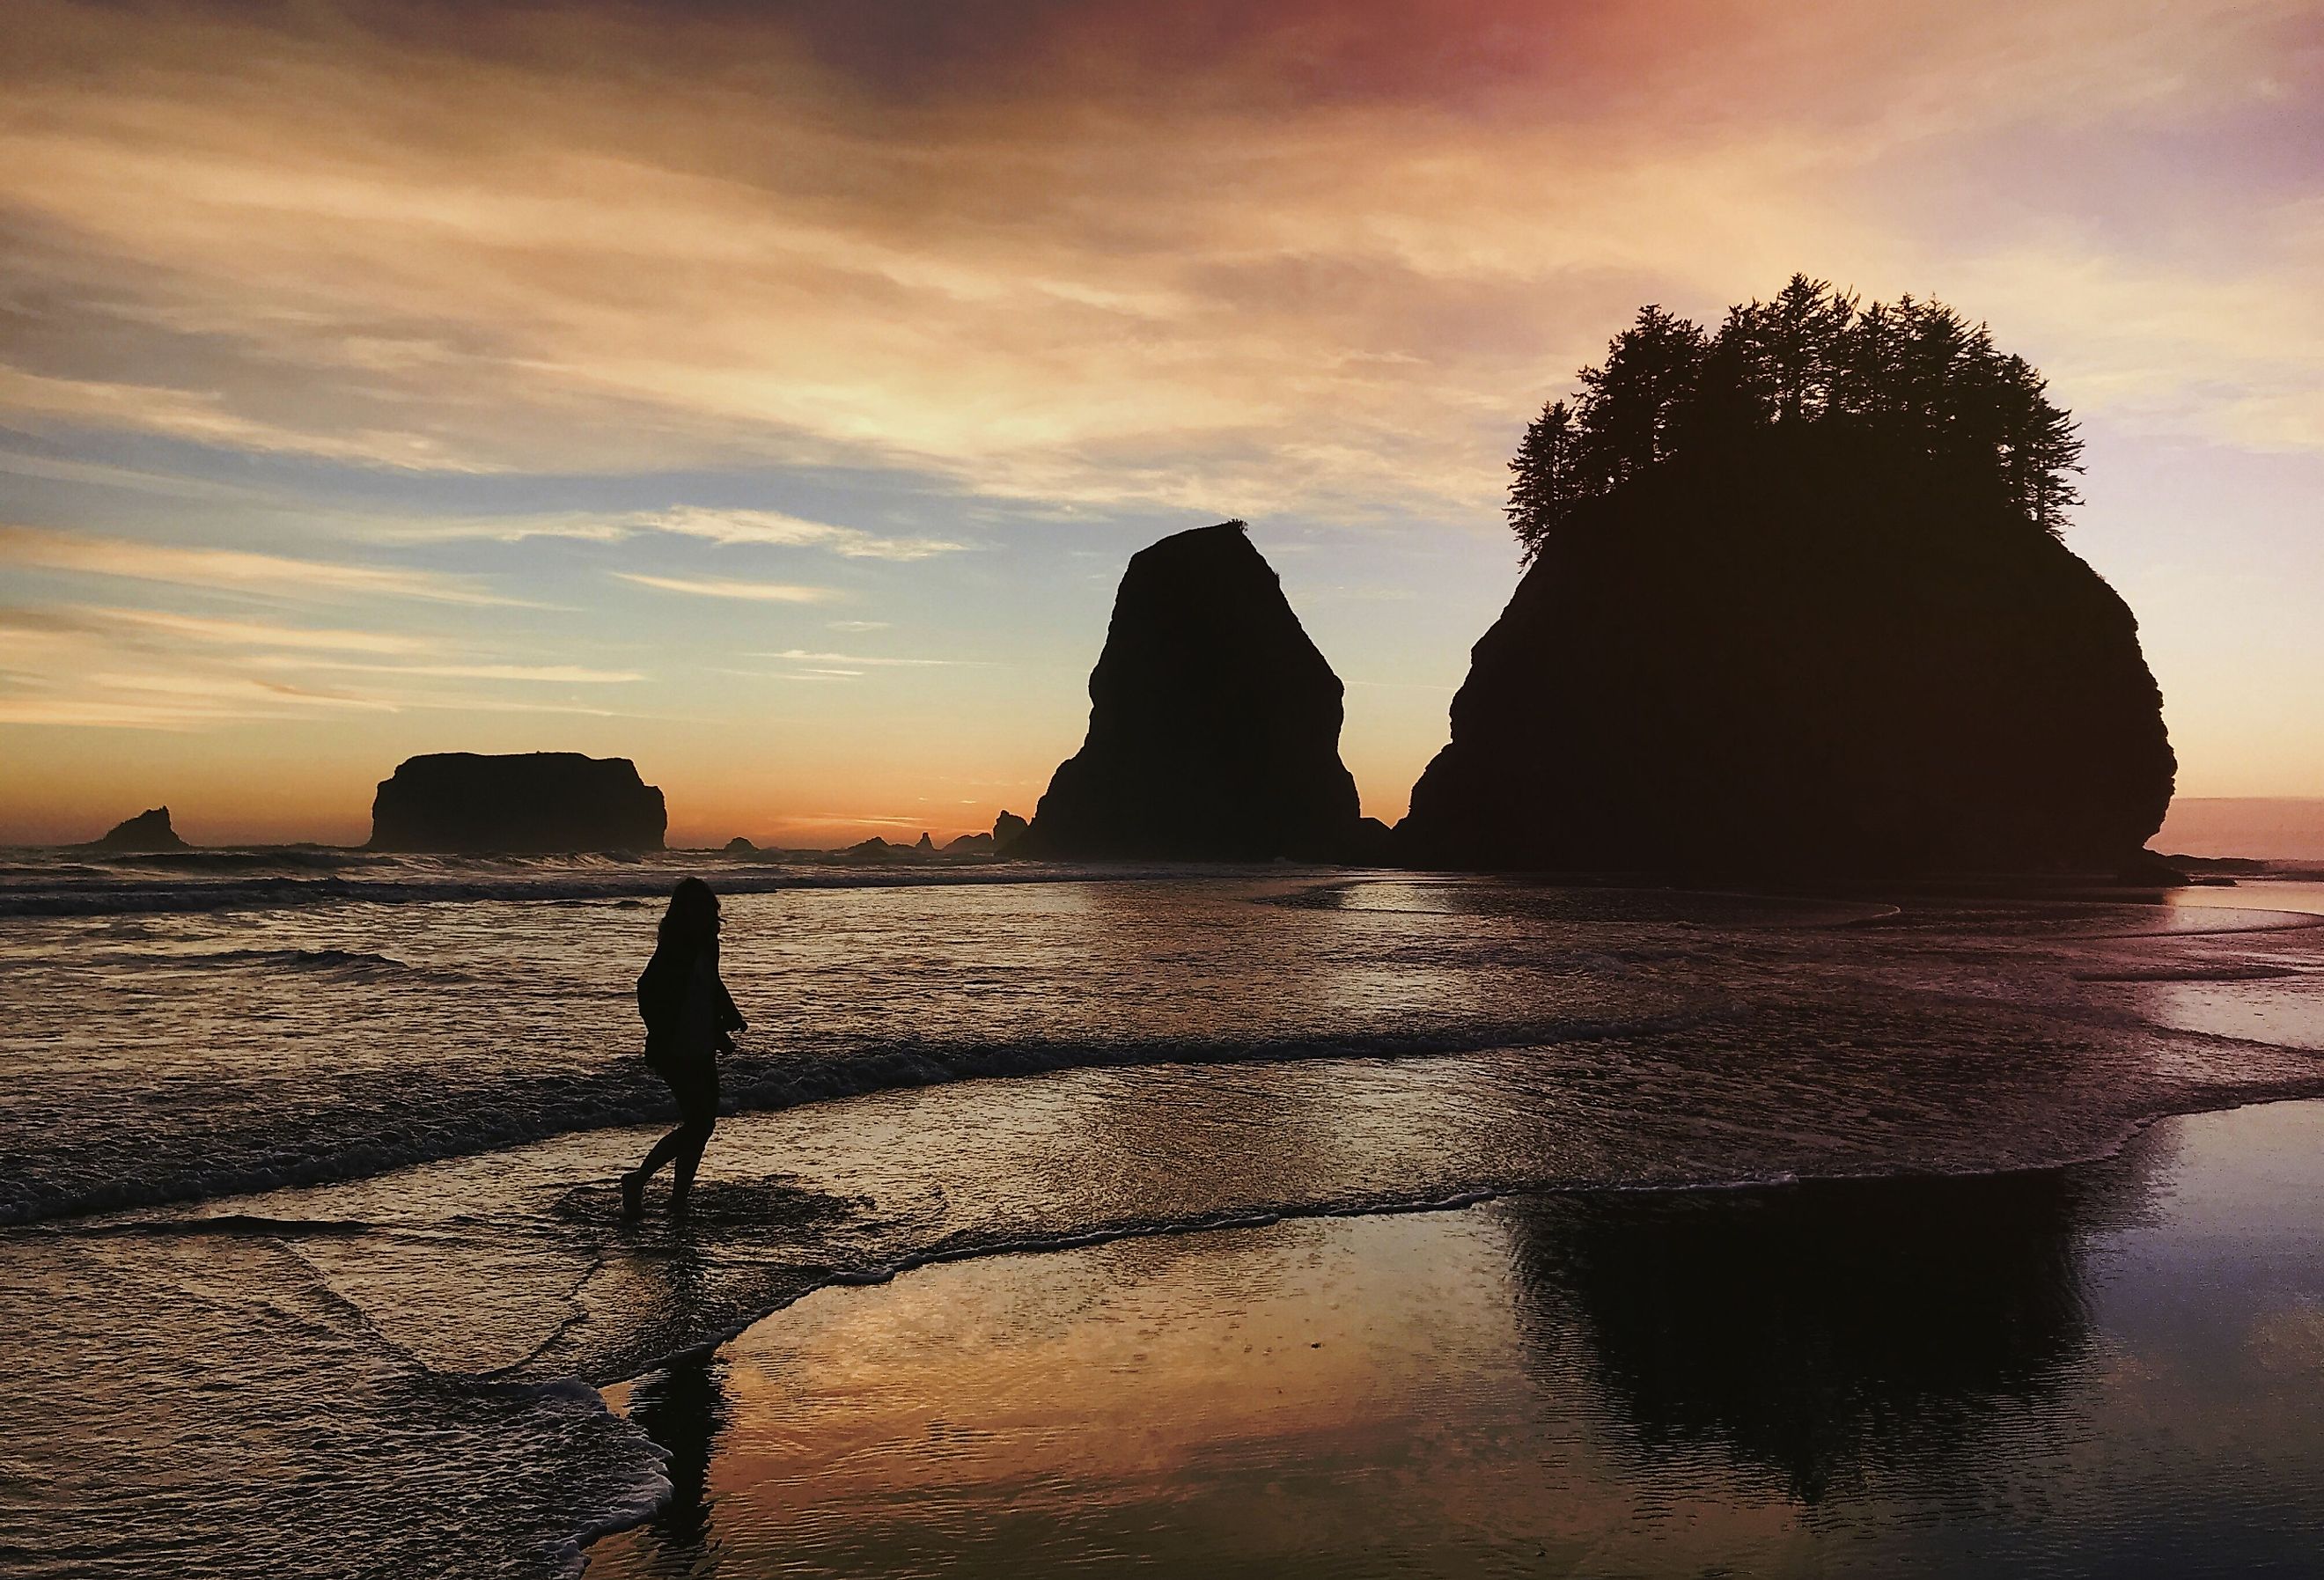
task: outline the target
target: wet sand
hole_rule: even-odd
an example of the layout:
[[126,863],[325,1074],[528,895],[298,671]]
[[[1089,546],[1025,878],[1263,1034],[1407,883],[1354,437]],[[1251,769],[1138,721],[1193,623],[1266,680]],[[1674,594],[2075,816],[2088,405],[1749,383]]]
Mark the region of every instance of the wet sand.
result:
[[1050,1575],[1135,1567],[1160,1575],[2318,1575],[2324,1558],[2324,1102],[2293,1102],[2160,1122],[2114,1159],[2055,1170],[1719,1190],[1523,1195],[1448,1211],[1283,1222],[927,1266],[878,1287],[822,1289],[715,1351],[606,1392],[667,1451],[673,1495],[651,1520],[592,1548],[590,1576]]

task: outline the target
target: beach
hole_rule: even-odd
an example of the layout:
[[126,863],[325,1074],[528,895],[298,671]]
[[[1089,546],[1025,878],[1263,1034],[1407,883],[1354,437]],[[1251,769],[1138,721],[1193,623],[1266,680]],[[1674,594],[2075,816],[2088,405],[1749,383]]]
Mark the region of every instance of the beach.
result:
[[[2270,1266],[2313,1293],[2301,1180],[2185,1164],[2282,1153],[2247,1138],[2324,1091],[2324,936],[2306,880],[2156,894],[1728,894],[1288,867],[1147,872],[981,865],[902,879],[678,856],[649,864],[355,859],[314,871],[256,853],[228,864],[22,861],[0,882],[8,1016],[0,1321],[22,1335],[0,1558],[21,1574],[618,1574],[715,1561],[728,1574],[827,1572],[973,1549],[1009,1508],[1063,1572],[1102,1551],[1186,1570],[1351,1533],[1350,1498],[1414,1564],[1587,1562],[1615,1526],[1523,1511],[1567,1498],[1642,1511],[1622,1564],[1691,1574],[1723,1551],[1810,1566],[1842,1492],[1868,1475],[1888,1490],[1846,1516],[1901,1553],[1946,1483],[1890,1462],[1936,1450],[1980,1465],[2018,1423],[2049,1431],[2112,1331],[2090,1314],[2116,1227],[2172,1201],[2211,1201],[2226,1244],[2290,1229]],[[677,873],[703,873],[729,895],[724,975],[752,1020],[688,1224],[619,1222],[615,1180],[668,1122],[669,1099],[641,1066],[630,987]],[[2208,1429],[2297,1508],[2301,1421],[2204,1409]],[[2274,1303],[2287,1376],[2313,1382],[2295,1304]],[[950,1389],[959,1442],[906,1454]],[[2110,1417],[2078,1452],[2135,1455],[2140,1433]],[[1736,1254],[1729,1217],[1770,1225],[1759,1253]],[[2233,1108],[2213,1141],[2167,1116]],[[1022,1473],[1049,1490],[1034,1501],[987,1491]],[[2243,1307],[2207,1297],[2191,1316],[2229,1324]],[[669,1536],[698,1514],[708,1549]]]

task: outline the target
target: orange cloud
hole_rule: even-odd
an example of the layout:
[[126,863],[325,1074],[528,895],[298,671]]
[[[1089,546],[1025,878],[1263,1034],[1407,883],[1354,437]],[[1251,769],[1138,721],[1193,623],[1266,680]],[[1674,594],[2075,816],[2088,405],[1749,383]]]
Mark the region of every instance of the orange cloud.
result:
[[2280,96],[2292,5],[1979,5],[1914,19],[1838,2],[1770,12],[1697,3],[1547,17],[1532,6],[1286,7],[998,12],[981,27],[855,23],[815,5],[792,17],[716,10],[651,23],[633,11],[438,19],[424,28],[364,7],[269,27],[247,14],[162,5],[126,28],[112,14],[30,0],[0,152],[0,200],[22,219],[9,282],[58,304],[0,379],[17,421],[106,424],[222,444],[433,470],[634,468],[727,459],[908,467],[1024,497],[1248,509],[1489,511],[1511,426],[1646,291],[1707,309],[1807,266],[1878,291],[1940,288],[2040,353],[2068,400],[2182,430],[2314,446],[2317,227],[2286,224],[2242,259],[2125,259],[2072,233],[1971,256],[1905,234],[1855,198],[1858,182],[1935,140],[2002,153],[2019,127],[2207,115]]
[[761,601],[799,603],[822,601],[836,595],[827,589],[807,586],[714,577],[676,577],[641,573],[615,572],[617,578],[659,590],[712,597]]

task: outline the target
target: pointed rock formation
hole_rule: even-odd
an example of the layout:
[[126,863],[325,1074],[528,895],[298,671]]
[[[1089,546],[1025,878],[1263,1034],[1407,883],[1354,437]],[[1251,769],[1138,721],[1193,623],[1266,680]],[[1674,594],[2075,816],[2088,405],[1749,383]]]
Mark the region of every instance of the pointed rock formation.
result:
[[191,848],[173,829],[167,806],[147,810],[117,825],[100,838],[85,847],[95,851],[121,854],[159,854],[183,851]]
[[2175,763],[2130,609],[2091,568],[2058,541],[1934,467],[1777,428],[1688,464],[1666,464],[1598,502],[1543,550],[1499,619],[1473,649],[1471,671],[1452,706],[1452,740],[1423,774],[1396,838],[1403,860],[1438,866],[1642,871],[1675,875],[1861,874],[2122,868],[2158,827],[2172,794]]
[[1337,752],[1343,688],[1284,598],[1277,578],[1237,521],[1172,535],[1133,556],[1118,592],[1106,643],[1089,684],[1093,707],[1084,746],[1057,770],[1014,855],[1058,858],[1209,860],[1336,859],[1353,835],[1359,818],[1358,792]]
[[377,790],[370,848],[386,851],[486,854],[538,854],[661,850],[666,829],[665,804],[659,789],[644,784],[629,759],[595,759],[570,752],[502,755],[441,753],[408,758]]

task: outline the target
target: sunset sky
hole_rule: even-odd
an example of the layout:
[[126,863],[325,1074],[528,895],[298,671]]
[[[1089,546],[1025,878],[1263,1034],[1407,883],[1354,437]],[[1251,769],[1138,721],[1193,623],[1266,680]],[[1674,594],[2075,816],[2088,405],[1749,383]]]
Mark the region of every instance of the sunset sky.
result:
[[1502,467],[1526,420],[1646,300],[1705,319],[1803,270],[1873,296],[1939,295],[2040,365],[2088,439],[2086,504],[2068,538],[2137,611],[2190,797],[2324,795],[2324,14],[2312,3],[1960,0],[1949,4],[982,4],[602,5],[77,5],[7,0],[0,66],[0,841],[78,840],[162,801],[195,841],[364,837],[374,783],[414,752],[566,749],[629,756],[669,795],[674,843],[948,836],[1031,805],[1086,723],[1085,683],[1128,554],[1164,532],[1240,515],[1348,690],[1343,752],[1371,815],[1399,817],[1480,635],[1515,585]]

